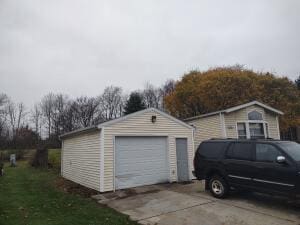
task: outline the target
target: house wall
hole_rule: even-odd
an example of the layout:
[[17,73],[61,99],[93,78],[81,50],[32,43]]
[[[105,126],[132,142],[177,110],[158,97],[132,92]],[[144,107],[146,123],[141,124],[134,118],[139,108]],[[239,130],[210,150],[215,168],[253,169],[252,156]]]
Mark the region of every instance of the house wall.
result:
[[87,133],[81,134],[62,140],[62,170],[61,172],[63,177],[70,180],[95,190],[100,190],[100,131],[95,131]]
[[279,126],[278,128],[279,124],[277,122],[277,115],[268,111],[263,108],[259,106],[254,106],[254,105],[234,112],[232,112],[224,115],[226,133],[228,138],[236,138],[238,137],[237,130],[236,125],[237,127],[237,122],[241,121],[245,121],[248,120],[248,113],[254,110],[258,111],[258,112],[262,113],[263,119],[265,121],[268,123],[269,131],[269,137],[272,138],[276,139],[280,139]]
[[222,131],[223,127],[222,124],[222,120],[219,114],[214,115],[196,119],[187,122],[187,123],[196,127],[194,136],[195,148],[196,149],[202,141],[207,140],[213,138],[221,138],[225,137],[230,138],[238,138],[237,131],[237,121],[244,121],[248,120],[248,112],[255,110],[263,114],[263,120],[268,123],[269,131],[269,138],[280,139],[279,125],[277,121],[277,115],[268,111],[263,108],[259,106],[254,105],[243,109],[236,111],[230,113],[224,114],[224,118],[225,136]]
[[220,120],[220,116],[219,114],[211,116],[202,118],[200,118],[190,121],[186,122],[195,127],[194,136],[194,149],[196,150],[201,142],[212,138],[221,138],[222,136],[222,130]]
[[[176,148],[175,138],[186,137],[188,140],[188,150],[189,164],[190,176],[192,179],[192,169],[194,152],[193,145],[193,129],[183,126],[172,120],[154,111],[149,111],[142,114],[137,115],[133,117],[117,123],[109,125],[109,126],[102,128],[104,138],[103,147],[104,151],[103,160],[104,164],[103,179],[101,191],[110,191],[114,190],[114,140],[116,136],[168,136],[168,152],[169,158],[170,178],[170,182],[177,181],[177,171]],[[155,123],[151,123],[151,118],[154,114],[157,118]]]

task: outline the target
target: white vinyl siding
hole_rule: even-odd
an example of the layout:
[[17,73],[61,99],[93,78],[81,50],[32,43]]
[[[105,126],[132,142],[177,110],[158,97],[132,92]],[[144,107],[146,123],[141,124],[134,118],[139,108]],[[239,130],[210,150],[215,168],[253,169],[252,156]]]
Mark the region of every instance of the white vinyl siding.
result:
[[272,138],[276,139],[280,139],[280,135],[279,126],[276,116],[277,117],[276,115],[270,113],[266,113],[265,116],[265,120],[268,124],[269,133],[269,137]]
[[[114,190],[114,156],[114,145],[115,137],[122,136],[164,136],[168,137],[168,155],[170,172],[169,177],[169,181],[172,182],[177,181],[176,149],[176,145],[175,138],[182,137],[188,138],[188,152],[190,169],[190,177],[192,177],[192,165],[194,153],[193,144],[192,129],[178,123],[155,111],[147,111],[144,113],[140,114],[119,122],[109,125],[104,128],[104,150],[105,148],[104,157],[104,182],[103,191],[110,191]],[[151,122],[151,117],[156,115],[156,122],[154,123]]]
[[[280,139],[279,129],[279,125],[276,119],[277,115],[260,106],[254,105],[229,113],[222,113],[224,121],[220,115],[220,114],[199,118],[194,119],[187,122],[188,124],[192,125],[196,128],[194,136],[195,150],[203,140],[207,140],[213,138],[223,138],[224,136],[228,138],[238,138],[237,123],[242,123],[248,120],[248,113],[254,110],[262,114],[263,122],[267,123],[269,138]],[[225,128],[225,131],[222,132],[222,128]],[[223,123],[225,123],[223,127]]]
[[194,140],[195,150],[196,150],[201,142],[212,138],[221,138],[223,135],[222,128],[220,123],[221,119],[219,114],[211,116],[197,119],[188,122],[188,124],[193,126],[195,127],[194,136]]
[[248,121],[248,113],[252,111],[256,111],[262,114],[263,120],[263,122],[267,122],[268,131],[269,135],[270,138],[279,139],[280,139],[279,128],[279,124],[277,123],[276,114],[272,113],[265,109],[259,106],[252,106],[245,108],[237,111],[226,114],[224,114],[225,122],[225,126],[228,139],[229,138],[236,138],[238,137],[237,130],[237,123],[239,122]]
[[100,190],[100,131],[95,131],[83,134],[82,134],[69,138],[63,139],[62,158],[62,176],[65,178],[95,190]]

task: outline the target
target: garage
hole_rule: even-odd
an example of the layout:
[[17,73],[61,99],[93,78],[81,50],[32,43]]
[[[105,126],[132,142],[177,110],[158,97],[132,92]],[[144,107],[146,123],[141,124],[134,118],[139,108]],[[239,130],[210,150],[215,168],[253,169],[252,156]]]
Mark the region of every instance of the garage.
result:
[[169,169],[167,157],[167,137],[147,137],[116,137],[116,177],[116,189],[121,189],[151,184],[168,182],[169,178]]
[[65,134],[61,136],[62,146],[61,175],[65,178],[95,190],[102,192],[112,191],[146,185],[170,182],[177,182],[188,181],[193,178],[192,171],[193,170],[192,163],[194,154],[193,133],[193,127],[175,118],[164,112],[153,108],[149,108],[120,118],[102,123],[95,126],[73,131]]

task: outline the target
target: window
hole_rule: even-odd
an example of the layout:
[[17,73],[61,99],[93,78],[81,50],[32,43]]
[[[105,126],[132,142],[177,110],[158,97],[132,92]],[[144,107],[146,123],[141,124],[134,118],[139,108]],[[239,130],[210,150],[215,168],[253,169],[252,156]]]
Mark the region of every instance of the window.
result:
[[263,120],[262,115],[262,114],[256,111],[251,111],[253,112],[249,112],[248,115],[248,119],[251,120]]
[[200,157],[205,158],[216,159],[220,157],[221,153],[221,152],[226,144],[227,143],[223,142],[214,143],[205,142],[201,144],[199,148],[199,153]]
[[247,138],[246,129],[246,124],[244,123],[237,123],[238,137],[240,139],[245,139]]
[[276,162],[277,157],[281,155],[282,155],[281,152],[272,145],[268,144],[256,144],[256,161],[263,162]]
[[235,143],[231,144],[226,154],[227,158],[241,160],[252,160],[252,152],[251,148],[252,144],[250,143]]
[[265,138],[263,123],[249,123],[250,138],[258,139],[262,139]]

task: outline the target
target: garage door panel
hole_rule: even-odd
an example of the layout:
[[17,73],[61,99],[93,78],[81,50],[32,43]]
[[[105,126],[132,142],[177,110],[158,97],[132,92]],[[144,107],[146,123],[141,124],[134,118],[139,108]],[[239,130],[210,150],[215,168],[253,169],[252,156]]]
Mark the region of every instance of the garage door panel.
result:
[[116,137],[116,183],[116,189],[126,188],[144,185],[166,182],[169,180],[169,175],[167,155],[167,137]]

